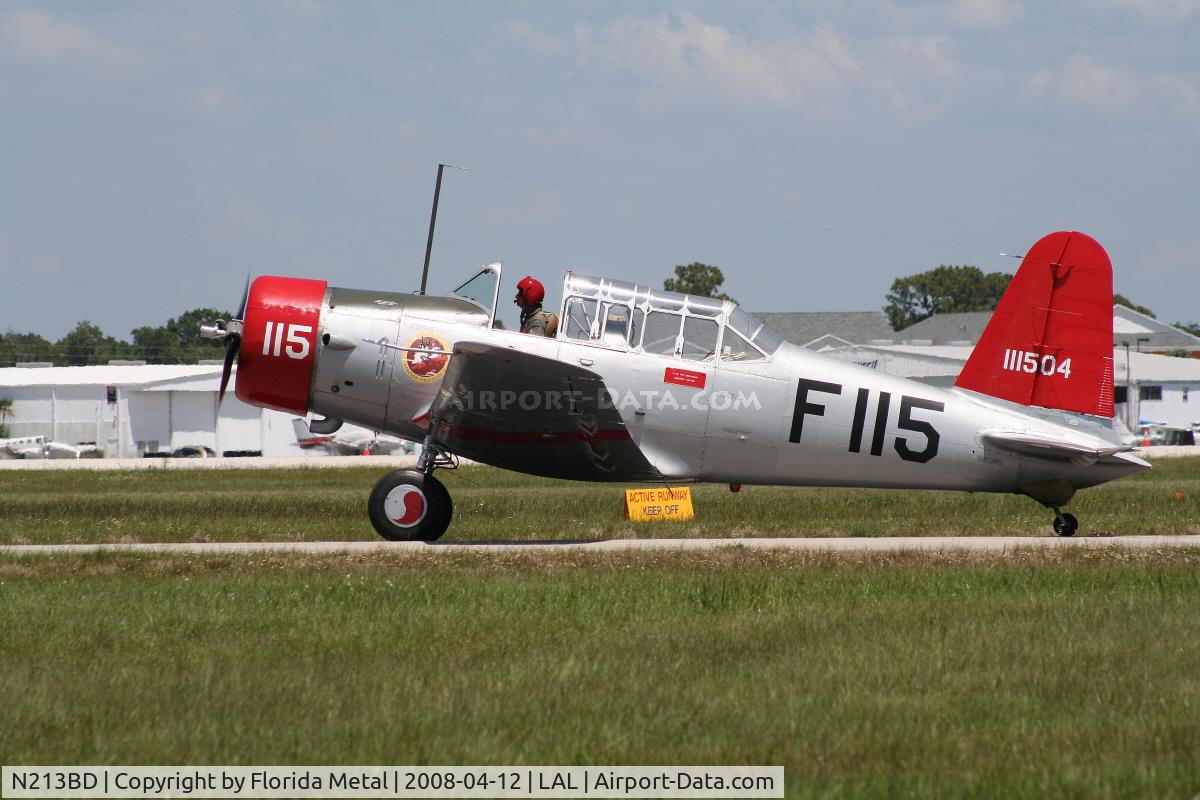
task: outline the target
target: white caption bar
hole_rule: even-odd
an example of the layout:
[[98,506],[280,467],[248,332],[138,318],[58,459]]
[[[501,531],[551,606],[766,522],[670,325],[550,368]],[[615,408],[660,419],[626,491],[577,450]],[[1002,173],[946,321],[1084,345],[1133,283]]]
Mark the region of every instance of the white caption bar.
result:
[[230,766],[0,766],[0,793],[5,798],[555,798],[784,798],[784,767],[729,766],[624,766],[588,767],[550,766],[501,767],[491,766],[466,767]]

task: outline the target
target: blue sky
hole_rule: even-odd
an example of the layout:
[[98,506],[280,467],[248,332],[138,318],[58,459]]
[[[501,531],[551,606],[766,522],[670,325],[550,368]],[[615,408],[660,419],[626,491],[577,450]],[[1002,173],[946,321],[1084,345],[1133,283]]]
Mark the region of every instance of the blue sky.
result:
[[505,304],[516,280],[529,272],[544,279],[555,301],[564,268],[660,284],[675,264],[701,260],[724,269],[727,290],[753,311],[879,309],[891,280],[944,263],[1012,271],[1018,263],[994,252],[1023,253],[1041,234],[1070,227],[1095,235],[1114,259],[1116,289],[1170,320],[1200,320],[1200,154],[1200,0],[1110,0],[1040,4],[1003,0],[788,3],[31,3],[0,3],[0,327],[58,338],[85,317],[117,337],[199,306],[233,307],[247,271],[323,278],[338,286],[411,291],[418,286],[436,165],[442,161],[472,169],[446,172],[430,288],[443,289],[483,262],[505,261]]

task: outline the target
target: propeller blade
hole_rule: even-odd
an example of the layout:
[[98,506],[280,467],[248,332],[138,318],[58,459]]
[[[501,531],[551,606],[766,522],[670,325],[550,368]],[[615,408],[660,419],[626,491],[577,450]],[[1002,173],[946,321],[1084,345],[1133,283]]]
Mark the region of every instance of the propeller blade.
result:
[[233,365],[240,347],[240,336],[232,333],[227,335],[225,343],[226,351],[223,366],[218,398],[218,409],[223,400],[231,374]]
[[225,354],[218,398],[218,410],[223,400],[231,375],[233,366],[240,348],[241,332],[240,324],[245,318],[251,281],[251,274],[248,270],[241,300],[235,318],[237,324],[227,331],[225,337]]
[[248,271],[241,300],[235,318],[240,321],[244,321],[248,298],[251,280],[251,273]]

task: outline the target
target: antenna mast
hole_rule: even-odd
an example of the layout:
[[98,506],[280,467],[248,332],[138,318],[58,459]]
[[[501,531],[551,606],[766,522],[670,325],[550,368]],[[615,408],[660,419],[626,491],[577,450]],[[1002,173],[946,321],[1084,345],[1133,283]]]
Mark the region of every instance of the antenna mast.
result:
[[419,294],[425,295],[432,247],[441,188],[443,171],[446,165],[439,163],[437,173],[427,244]]

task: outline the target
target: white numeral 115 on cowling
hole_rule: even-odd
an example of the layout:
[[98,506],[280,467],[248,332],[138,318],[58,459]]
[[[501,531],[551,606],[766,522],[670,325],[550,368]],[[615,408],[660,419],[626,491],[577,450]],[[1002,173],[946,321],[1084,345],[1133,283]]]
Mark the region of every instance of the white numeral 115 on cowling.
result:
[[310,343],[303,335],[313,332],[312,326],[304,325],[279,323],[268,321],[265,328],[264,341],[262,355],[267,356],[279,356],[283,355],[295,359],[303,359],[310,353]]

